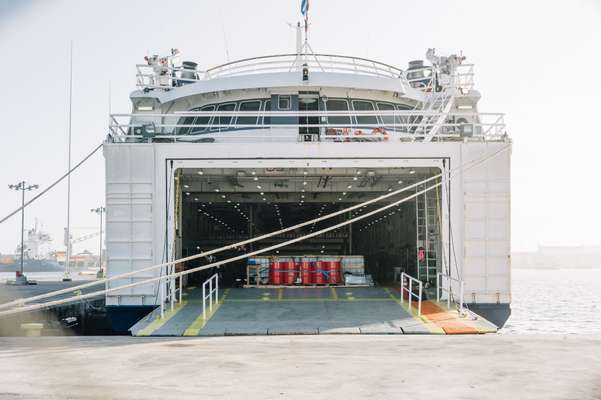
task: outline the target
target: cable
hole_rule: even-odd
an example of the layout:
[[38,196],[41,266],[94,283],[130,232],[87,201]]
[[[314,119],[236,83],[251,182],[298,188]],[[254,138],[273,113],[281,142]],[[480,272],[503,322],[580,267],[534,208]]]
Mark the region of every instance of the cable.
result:
[[86,161],[101,148],[103,147],[103,143],[102,143],[96,147],[96,148],[77,164],[66,173],[53,183],[24,204],[24,205],[20,207],[0,220],[0,224],[1,224],[28,206],[46,193],[67,177]]
[[[105,283],[114,280],[134,275],[146,271],[162,267],[176,263],[183,262],[203,257],[260,240],[310,224],[316,221],[321,221],[384,199],[410,189],[415,188],[441,176],[443,174],[438,174],[409,186],[367,201],[316,219],[307,221],[288,228],[236,243],[206,252],[129,272],[100,280],[87,283],[78,286],[13,301],[0,305],[0,309],[12,306],[22,306],[26,303],[71,292],[76,289],[81,289]],[[173,278],[184,275],[248,257],[268,251],[324,233],[337,228],[326,228],[315,233],[311,233],[296,239],[250,253],[231,259],[172,274]],[[496,156],[511,146],[507,145],[495,152],[478,159],[467,162],[452,171],[455,173],[472,168]],[[343,226],[362,219],[401,203],[417,196],[415,194],[404,199],[337,225],[335,226]],[[89,296],[84,298],[93,297],[100,294],[156,281],[162,279],[162,275],[152,279],[92,293],[95,296]],[[435,185],[417,194],[421,194],[443,184],[442,180]],[[57,301],[44,304],[54,305]],[[449,179],[453,176],[449,170]],[[30,307],[23,307],[24,311]],[[0,315],[5,314],[0,311]]]

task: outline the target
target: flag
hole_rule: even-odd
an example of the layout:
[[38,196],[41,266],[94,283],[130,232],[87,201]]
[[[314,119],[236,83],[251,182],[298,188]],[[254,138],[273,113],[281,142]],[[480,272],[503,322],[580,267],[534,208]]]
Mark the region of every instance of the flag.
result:
[[302,0],[301,3],[301,14],[304,16],[306,16],[308,12],[309,8],[309,0]]

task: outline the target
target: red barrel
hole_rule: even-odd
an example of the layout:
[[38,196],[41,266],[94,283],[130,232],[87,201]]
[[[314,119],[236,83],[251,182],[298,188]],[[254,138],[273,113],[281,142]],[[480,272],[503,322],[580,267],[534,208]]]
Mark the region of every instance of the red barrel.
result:
[[289,285],[294,285],[296,282],[297,278],[299,274],[299,264],[294,261],[286,261],[288,262],[283,262],[285,269],[283,273],[284,277],[284,284]]
[[325,268],[328,272],[328,283],[333,284],[337,284],[341,282],[341,264],[340,260],[336,260],[338,261],[325,261],[324,264],[326,264]]
[[313,283],[318,284],[324,284],[328,283],[328,279],[327,276],[329,275],[329,271],[327,268],[326,262],[320,260],[315,262],[315,267],[313,277]]
[[303,258],[300,262],[300,270],[301,280],[303,285],[310,285],[314,283],[314,272],[315,266],[314,261],[307,258]]
[[287,262],[272,261],[270,265],[269,278],[270,284],[275,285],[281,285],[283,280],[284,273],[282,272],[286,267]]

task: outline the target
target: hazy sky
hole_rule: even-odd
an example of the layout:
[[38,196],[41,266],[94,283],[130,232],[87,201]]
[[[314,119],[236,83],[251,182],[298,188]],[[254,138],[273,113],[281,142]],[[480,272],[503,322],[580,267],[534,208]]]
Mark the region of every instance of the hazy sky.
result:
[[[311,43],[314,51],[373,58],[405,69],[407,61],[423,57],[427,47],[436,47],[440,54],[462,51],[476,65],[476,88],[482,92],[481,111],[506,113],[507,129],[514,141],[512,173],[512,250],[535,249],[537,245],[601,244],[601,209],[599,198],[599,169],[601,87],[598,76],[601,63],[601,0],[536,1],[490,0],[389,1],[311,0]],[[45,187],[66,171],[69,56],[69,41],[74,42],[73,157],[76,162],[102,141],[107,132],[108,88],[111,81],[113,112],[130,112],[128,95],[135,87],[135,66],[148,53],[166,53],[172,46],[181,49],[185,59],[196,60],[203,69],[233,59],[294,51],[295,33],[286,24],[298,21],[300,0],[92,1],[32,1],[0,0],[0,79],[1,85],[0,108],[3,124],[0,148],[0,218],[19,206],[19,194],[6,187],[23,179]],[[88,210],[104,203],[104,159],[99,153],[72,177],[72,222],[74,237],[97,230],[97,216]],[[32,226],[35,216],[54,237],[54,245],[62,248],[62,231],[66,223],[66,183],[26,210],[26,226]],[[19,239],[20,218],[16,216],[0,226],[0,252],[13,252]],[[96,250],[96,239],[76,248]]]

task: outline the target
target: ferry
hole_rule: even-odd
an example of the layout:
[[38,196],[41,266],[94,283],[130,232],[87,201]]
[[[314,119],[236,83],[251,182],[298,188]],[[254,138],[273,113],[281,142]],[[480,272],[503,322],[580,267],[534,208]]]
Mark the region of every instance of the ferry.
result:
[[[341,303],[339,313],[347,313],[350,321],[359,314],[379,324],[380,294],[358,309],[354,302],[377,288],[403,302],[404,290],[409,300],[435,299],[473,313],[501,328],[510,314],[510,177],[511,143],[502,114],[479,111],[480,92],[476,88],[473,67],[462,54],[441,55],[434,49],[427,49],[424,60],[407,60],[406,68],[362,57],[315,53],[308,42],[306,23],[297,25],[295,52],[237,60],[203,70],[174,48],[165,55],[147,56],[136,68],[137,88],[130,94],[132,112],[112,114],[103,150],[106,168],[106,267],[107,281],[106,306],[116,331],[131,330],[136,321],[152,322],[152,314],[178,311],[177,304],[202,287],[203,316],[197,325],[196,314],[172,316],[171,320],[188,320],[185,332],[201,332],[207,321],[205,303],[223,307],[214,316],[228,324],[239,317],[219,315],[230,298],[233,313],[251,300],[277,307],[307,293],[323,293],[316,297]],[[278,312],[280,321],[293,309],[251,310],[254,327],[261,315]],[[293,333],[303,333],[303,310],[295,309]],[[333,268],[321,282],[318,273],[330,262]],[[343,270],[351,258],[359,262],[354,272]],[[311,320],[332,318],[332,309]],[[248,332],[240,325],[221,332]],[[270,333],[283,329],[280,325],[259,332]],[[222,248],[214,255],[195,257]]]

